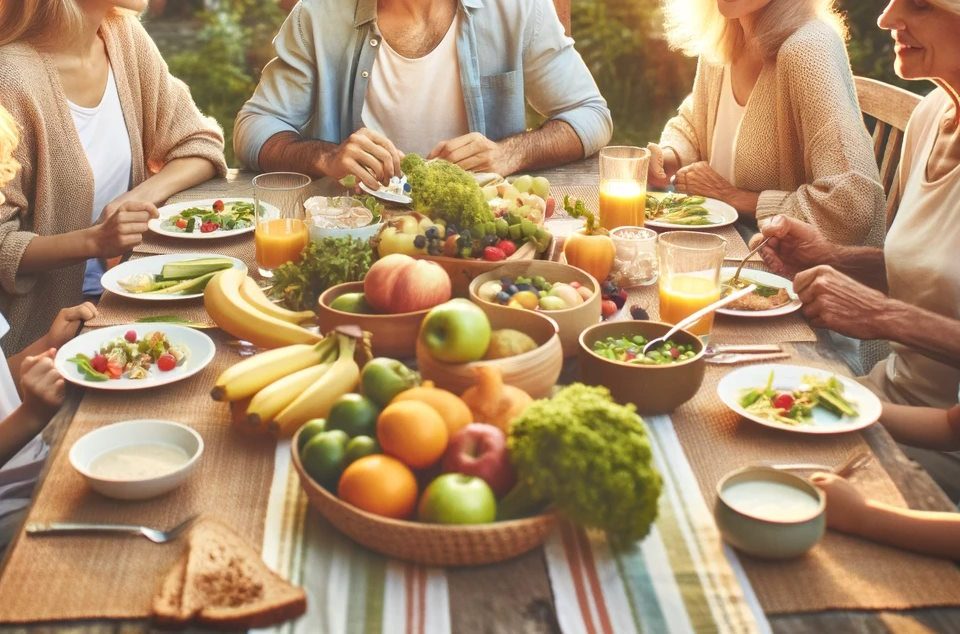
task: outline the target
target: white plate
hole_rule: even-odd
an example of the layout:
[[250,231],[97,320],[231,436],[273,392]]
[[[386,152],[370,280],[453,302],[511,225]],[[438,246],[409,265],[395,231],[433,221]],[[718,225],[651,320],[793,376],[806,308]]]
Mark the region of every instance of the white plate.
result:
[[[213,358],[216,344],[208,336],[194,329],[178,325],[158,323],[138,323],[96,329],[84,333],[65,344],[59,349],[54,360],[56,368],[67,381],[86,387],[107,390],[124,391],[145,389],[173,383],[195,375],[208,365]],[[165,333],[172,344],[182,346],[188,349],[189,353],[183,364],[167,372],[162,372],[154,366],[147,378],[138,380],[125,378],[103,381],[88,381],[69,359],[80,353],[92,358],[103,344],[117,337],[122,337],[128,330],[134,330],[139,338],[151,332],[159,331]]]
[[878,420],[881,413],[881,402],[872,392],[857,382],[844,376],[836,375],[844,387],[844,397],[857,407],[858,415],[854,417],[839,417],[820,407],[813,409],[813,423],[793,426],[765,419],[749,412],[738,404],[744,390],[764,386],[768,379],[770,372],[774,372],[773,388],[784,391],[792,391],[802,383],[802,377],[809,375],[828,378],[835,373],[819,369],[800,366],[771,364],[745,366],[730,372],[718,383],[717,391],[720,398],[729,408],[746,418],[765,426],[795,433],[810,434],[830,434],[845,433],[866,428]]
[[[768,272],[760,270],[744,268],[741,272],[740,279],[778,288],[785,288],[792,301],[776,308],[766,310],[756,311],[722,308],[716,310],[717,314],[740,317],[753,318],[774,317],[789,314],[799,309],[803,305],[794,291],[790,280]],[[720,276],[721,283],[736,274],[736,267],[723,267]]]
[[359,185],[360,189],[369,194],[377,198],[386,202],[407,205],[412,204],[412,199],[409,195],[390,192],[383,186],[378,190],[373,190],[361,181]]
[[233,268],[247,272],[247,266],[241,260],[220,254],[208,253],[189,253],[187,254],[169,254],[146,257],[129,260],[107,271],[101,278],[101,284],[103,288],[117,295],[132,299],[148,301],[174,301],[202,297],[204,292],[182,295],[151,294],[145,293],[135,293],[125,290],[119,282],[133,275],[142,274],[159,275],[164,265],[173,262],[178,262],[204,258],[227,258],[233,262]]
[[[727,226],[737,221],[739,213],[732,206],[724,202],[707,197],[702,206],[710,212],[708,218],[712,223],[703,225],[683,225],[648,219],[644,221],[644,226],[663,229],[684,230],[700,230],[717,228]],[[656,198],[662,198],[666,192],[648,192],[647,195]]]
[[[202,240],[217,239],[245,234],[255,230],[255,221],[248,227],[231,230],[219,230],[207,233],[202,233],[198,230],[192,233],[188,233],[167,229],[162,224],[164,220],[185,210],[195,207],[211,207],[216,200],[221,200],[224,204],[240,202],[255,204],[253,198],[211,198],[213,199],[194,200],[171,204],[159,208],[159,218],[149,220],[148,229],[160,235],[184,239],[198,239]],[[267,216],[271,218],[281,217],[279,211],[275,206],[266,203],[262,203],[267,210]]]

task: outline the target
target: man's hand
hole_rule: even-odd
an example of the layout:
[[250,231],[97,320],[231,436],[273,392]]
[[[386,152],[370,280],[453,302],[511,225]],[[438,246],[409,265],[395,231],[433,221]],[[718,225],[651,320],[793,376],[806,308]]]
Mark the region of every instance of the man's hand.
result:
[[21,390],[23,397],[23,405],[36,414],[50,414],[62,404],[65,394],[65,381],[55,367],[53,360],[56,353],[56,349],[52,348],[37,356],[29,356],[24,359],[21,366]]
[[91,256],[105,259],[123,255],[142,242],[142,236],[148,229],[147,224],[150,219],[159,217],[158,211],[155,205],[148,202],[128,200],[128,201],[110,203],[104,209],[96,225],[90,228],[92,235]]
[[733,204],[737,190],[734,186],[713,169],[707,162],[702,161],[680,168],[675,174],[675,184],[677,191],[687,194],[705,196]]
[[647,148],[650,153],[650,158],[648,168],[648,187],[652,190],[665,190],[670,184],[671,179],[677,171],[678,167],[675,152],[669,148],[665,148],[655,143],[648,143]]
[[761,234],[755,235],[750,241],[751,250],[763,239],[769,236],[770,240],[759,252],[766,265],[776,274],[792,278],[800,271],[815,266],[829,263],[832,255],[837,247],[824,238],[815,227],[799,220],[785,216],[776,216],[761,226]]
[[468,171],[479,172],[491,172],[503,175],[509,174],[513,172],[500,145],[481,134],[475,132],[455,138],[440,142],[431,152],[427,159],[438,158],[443,159],[455,164]]
[[379,189],[381,183],[387,183],[391,177],[400,175],[401,153],[389,139],[376,131],[366,128],[361,128],[352,134],[336,148],[335,152],[322,162],[321,171],[328,176],[338,180],[348,175],[353,175],[373,190]]
[[858,533],[863,522],[867,520],[866,515],[868,510],[866,500],[858,490],[845,479],[831,473],[818,472],[811,475],[811,482],[826,493],[827,524],[830,528],[847,533]]
[[803,304],[803,313],[814,327],[828,328],[849,336],[864,339],[887,339],[889,335],[882,329],[883,321],[890,299],[882,293],[860,283],[829,266],[821,265],[798,273],[794,279],[794,289]]
[[44,344],[49,348],[58,348],[75,337],[81,322],[92,320],[98,315],[97,307],[88,301],[79,305],[61,309],[53,321],[45,337]]

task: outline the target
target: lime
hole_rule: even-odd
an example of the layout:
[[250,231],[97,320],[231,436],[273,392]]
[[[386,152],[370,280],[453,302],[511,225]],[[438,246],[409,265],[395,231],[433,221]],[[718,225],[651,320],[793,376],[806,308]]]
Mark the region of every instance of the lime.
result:
[[372,437],[376,435],[376,424],[380,411],[378,407],[368,398],[359,394],[351,393],[344,395],[334,402],[329,412],[326,426],[327,430],[343,430],[350,437],[365,435]]
[[349,438],[342,430],[323,431],[314,437],[306,444],[301,453],[301,461],[308,474],[318,483],[327,488],[335,488],[340,475],[345,467],[345,449]]
[[345,453],[345,463],[347,466],[359,458],[378,453],[381,453],[381,449],[378,443],[374,438],[365,435],[361,435],[350,439],[346,446]]
[[302,453],[303,449],[306,445],[308,441],[326,429],[326,420],[321,418],[317,419],[312,419],[306,422],[300,429],[298,439],[298,451]]

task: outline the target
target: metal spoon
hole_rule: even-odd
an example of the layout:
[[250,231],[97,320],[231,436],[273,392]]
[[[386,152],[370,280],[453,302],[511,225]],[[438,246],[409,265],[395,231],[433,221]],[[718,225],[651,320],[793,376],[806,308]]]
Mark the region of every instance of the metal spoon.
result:
[[664,336],[649,341],[643,348],[642,353],[645,354],[652,348],[668,340],[677,332],[682,329],[695,324],[702,318],[708,315],[718,309],[751,293],[756,289],[756,285],[750,284],[748,287],[723,297],[718,300],[695,312],[670,329]]
[[733,277],[722,284],[724,292],[728,294],[734,290],[745,287],[748,282],[741,281],[739,278],[741,272],[746,262],[764,246],[772,237],[768,237],[763,240],[742,259]]

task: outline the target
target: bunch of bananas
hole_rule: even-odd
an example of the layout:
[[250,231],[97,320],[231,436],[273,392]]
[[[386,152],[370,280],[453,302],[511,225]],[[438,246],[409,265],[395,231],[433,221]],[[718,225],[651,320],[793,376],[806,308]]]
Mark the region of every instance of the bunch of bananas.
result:
[[221,329],[234,336],[265,348],[274,348],[296,344],[315,344],[321,340],[321,336],[298,325],[316,318],[312,311],[290,311],[274,304],[253,280],[240,270],[228,269],[219,272],[210,280],[204,291],[204,307],[208,314]]
[[359,382],[360,368],[354,357],[358,341],[363,337],[344,329],[335,331],[316,344],[295,344],[263,352],[235,364],[219,376],[210,394],[217,401],[237,401],[250,398],[246,411],[246,420],[252,426],[267,429],[279,435],[290,435],[309,419],[326,417],[332,404],[342,395],[354,390]]

